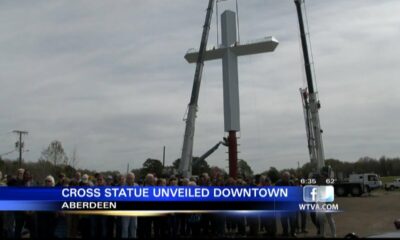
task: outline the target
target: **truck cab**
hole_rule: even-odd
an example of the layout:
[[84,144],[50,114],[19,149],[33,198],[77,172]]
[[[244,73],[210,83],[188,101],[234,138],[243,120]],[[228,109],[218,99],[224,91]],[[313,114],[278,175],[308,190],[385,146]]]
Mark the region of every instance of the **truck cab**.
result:
[[344,197],[350,195],[355,197],[359,197],[364,193],[368,193],[375,189],[381,188],[382,183],[378,175],[374,173],[364,173],[362,174],[350,174],[349,178],[345,179],[342,181],[337,181],[334,185],[335,190],[335,194],[340,197]]
[[385,189],[388,190],[394,190],[400,188],[400,178],[395,179],[393,182],[386,183],[385,185]]
[[382,182],[377,174],[371,173],[365,173],[363,174],[351,174],[349,177],[349,183],[359,183],[365,186],[368,191],[382,187]]

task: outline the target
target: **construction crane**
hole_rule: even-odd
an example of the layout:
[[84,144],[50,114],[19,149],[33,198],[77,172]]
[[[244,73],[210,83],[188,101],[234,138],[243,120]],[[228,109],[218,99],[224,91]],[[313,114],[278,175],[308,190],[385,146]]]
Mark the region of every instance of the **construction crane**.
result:
[[322,130],[320,126],[319,111],[320,107],[321,107],[314,84],[311,68],[310,57],[308,51],[308,47],[304,24],[303,19],[302,6],[303,0],[294,0],[296,6],[300,31],[301,43],[303,53],[305,70],[307,83],[307,88],[300,88],[300,91],[304,113],[307,134],[309,154],[314,173],[320,173],[321,169],[325,166],[324,151],[322,139]]
[[198,104],[199,93],[204,63],[204,54],[206,50],[213,8],[214,4],[214,0],[209,0],[202,36],[197,61],[191,97],[188,107],[188,114],[187,114],[185,131],[183,145],[181,159],[179,167],[179,172],[185,177],[190,177],[192,170],[192,158],[195,127],[195,121]]
[[210,149],[205,153],[201,156],[200,155],[199,160],[204,160],[217,150],[221,144],[225,146],[228,146],[228,142],[227,138],[224,137],[222,142],[221,140],[220,142],[219,142]]

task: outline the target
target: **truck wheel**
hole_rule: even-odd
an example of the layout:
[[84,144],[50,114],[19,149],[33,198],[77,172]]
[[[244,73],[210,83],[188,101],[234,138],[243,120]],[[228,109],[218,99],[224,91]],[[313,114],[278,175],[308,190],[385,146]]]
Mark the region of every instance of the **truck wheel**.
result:
[[336,195],[340,197],[346,196],[347,194],[346,189],[342,186],[340,186],[336,188]]
[[391,185],[389,189],[392,191],[396,190],[395,189],[395,188],[392,184],[392,187]]
[[351,195],[354,197],[358,197],[361,196],[362,193],[361,190],[359,186],[356,186],[352,187],[351,191]]

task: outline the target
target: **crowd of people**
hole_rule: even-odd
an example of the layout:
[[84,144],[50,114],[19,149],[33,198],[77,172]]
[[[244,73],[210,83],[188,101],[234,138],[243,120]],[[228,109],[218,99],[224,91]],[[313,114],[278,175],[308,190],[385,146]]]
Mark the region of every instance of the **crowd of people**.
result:
[[[203,236],[204,237],[226,237],[265,236],[272,237],[279,236],[294,237],[300,233],[308,233],[307,212],[302,212],[281,214],[277,213],[269,214],[254,213],[245,215],[241,214],[204,213],[200,214],[194,213],[175,213],[159,216],[112,216],[67,214],[63,212],[30,212],[19,211],[15,212],[0,212],[0,239],[19,238],[26,236],[42,238],[52,237],[69,238],[137,238],[167,237],[174,238],[181,237],[186,238]],[[206,172],[197,178],[181,178],[173,175],[167,178],[158,178],[152,174],[148,174],[142,179],[136,179],[133,173],[115,176],[105,176],[101,174],[89,175],[76,172],[74,177],[69,178],[63,173],[59,174],[57,181],[49,174],[40,185],[48,187],[87,186],[247,186],[272,186],[271,181],[266,175],[259,175],[246,179],[239,178],[237,179],[220,177],[210,178]],[[18,169],[15,175],[8,175],[4,180],[0,171],[0,186],[30,187],[35,185],[31,173],[25,169]],[[280,179],[274,184],[278,186],[293,186],[300,185],[298,180],[288,172],[283,172]],[[311,218],[318,236],[324,236],[324,220],[316,214],[311,213]],[[332,216],[327,216],[328,222],[331,229],[331,237],[336,237],[336,231]],[[278,224],[281,225],[282,232],[278,233]]]

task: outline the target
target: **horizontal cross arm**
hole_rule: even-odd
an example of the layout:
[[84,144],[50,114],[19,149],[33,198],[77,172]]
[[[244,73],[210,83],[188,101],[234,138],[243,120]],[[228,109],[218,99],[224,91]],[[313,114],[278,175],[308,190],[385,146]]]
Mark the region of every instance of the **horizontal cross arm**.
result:
[[266,37],[259,40],[254,41],[244,44],[239,44],[231,47],[231,50],[238,56],[248,55],[267,52],[271,52],[275,50],[275,49],[279,43],[274,37]]
[[[254,54],[274,51],[279,43],[274,37],[264,37],[264,38],[257,40],[244,44],[236,44],[229,47],[237,56],[249,55]],[[219,48],[214,47],[206,50],[204,57],[204,61],[219,59],[221,59],[225,53],[227,48],[223,46]],[[190,49],[184,56],[188,63],[196,63],[198,56],[198,50],[194,49]]]
[[[225,48],[218,48],[212,47],[214,48],[208,49],[206,50],[203,61],[211,60],[220,59],[223,57]],[[184,58],[190,63],[194,63],[197,61],[198,55],[198,50],[194,49],[190,49],[185,55]]]

